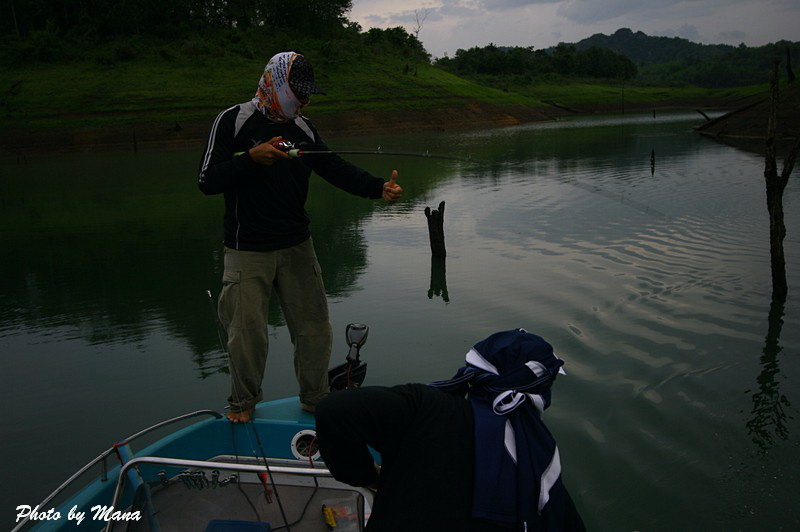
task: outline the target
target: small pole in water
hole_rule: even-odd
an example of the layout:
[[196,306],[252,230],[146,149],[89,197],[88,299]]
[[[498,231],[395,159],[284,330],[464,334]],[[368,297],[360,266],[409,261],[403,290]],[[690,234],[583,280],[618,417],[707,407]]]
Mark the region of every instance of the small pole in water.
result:
[[654,175],[655,167],[655,154],[654,147],[651,151],[651,176]]
[[436,258],[445,258],[446,254],[443,225],[444,217],[445,202],[441,201],[437,210],[431,210],[430,207],[426,207],[424,212],[427,219],[432,256]]

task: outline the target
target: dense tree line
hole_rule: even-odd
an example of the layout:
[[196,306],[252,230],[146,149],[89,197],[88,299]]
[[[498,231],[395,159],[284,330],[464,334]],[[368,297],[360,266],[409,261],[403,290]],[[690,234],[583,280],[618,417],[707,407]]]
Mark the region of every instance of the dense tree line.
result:
[[621,79],[657,85],[695,85],[707,88],[740,87],[766,83],[774,59],[790,56],[800,57],[800,43],[784,41],[758,47],[696,44],[681,38],[653,37],[624,28],[609,36],[599,34],[574,44],[560,44],[554,48],[535,50],[531,47],[499,47],[493,44],[481,48],[459,49],[453,58],[447,57],[437,60],[436,65],[457,75],[469,78],[495,76],[514,83],[528,83],[551,76],[604,79]]
[[[350,0],[151,0],[0,0],[0,64],[94,58],[105,65],[157,55],[163,58],[217,56],[253,58],[264,50],[301,46],[330,61],[345,61],[364,53],[399,53],[408,60],[410,70],[431,58],[419,40],[402,27],[361,31],[360,26],[346,18],[353,4]],[[800,43],[784,41],[760,47],[697,44],[681,38],[655,37],[623,28],[611,35],[596,34],[575,44],[561,44],[549,49],[489,46],[458,50],[454,56],[438,59],[435,65],[459,76],[476,78],[499,77],[505,82],[528,83],[553,76],[617,80],[629,80],[660,85],[691,84],[706,87],[733,87],[765,83],[773,60],[789,53],[800,58]]]
[[182,0],[163,2],[154,0],[1,0],[7,8],[0,20],[0,63],[10,65],[44,62],[92,59],[106,65],[141,59],[194,60],[206,57],[253,58],[262,56],[264,50],[297,49],[312,55],[320,62],[335,62],[356,60],[365,53],[381,53],[401,58],[413,65],[431,60],[421,42],[402,27],[364,31],[345,17],[353,5],[351,0]]
[[446,57],[436,60],[436,65],[457,75],[465,77],[487,75],[534,79],[538,77],[549,75],[589,78],[620,79],[631,79],[637,75],[637,67],[631,60],[622,55],[607,49],[596,47],[578,51],[574,45],[561,44],[550,50],[536,50],[532,47],[501,47],[491,44],[484,47],[474,47],[467,50],[459,49],[453,58]]
[[204,29],[271,27],[319,32],[340,28],[347,23],[345,16],[352,6],[352,0],[172,0],[168,2],[150,0],[4,0],[7,5],[0,20],[0,35],[5,40],[11,38],[26,39],[40,32],[52,33],[62,37],[85,38],[112,38],[122,36],[144,35],[173,37]]
[[695,43],[683,38],[649,36],[641,32],[635,32],[623,27],[611,35],[596,34],[575,44],[578,50],[600,47],[628,57],[639,67],[638,81],[660,85],[689,84],[710,88],[746,86],[767,83],[774,58],[784,58],[789,51],[796,57],[800,54],[800,43],[783,41],[757,47],[722,45],[723,44],[708,45]]
[[640,31],[634,32],[627,28],[621,28],[611,35],[597,34],[576,43],[576,49],[581,50],[597,47],[611,50],[627,57],[639,66],[687,61],[700,61],[718,56],[735,48],[729,45],[706,45],[692,42],[686,39],[677,37],[669,37],[649,36]]
[[788,52],[800,53],[800,44],[785,41],[775,43],[759,47],[747,47],[743,45],[732,47],[720,54],[705,58],[694,58],[644,66],[640,67],[640,79],[644,82],[660,84],[679,83],[690,84],[708,88],[734,87],[764,84],[769,78],[773,62],[777,58],[785,58]]
[[395,50],[402,50],[407,57],[412,57],[415,59],[422,59],[427,62],[430,60],[430,55],[425,49],[423,45],[415,36],[410,34],[402,27],[396,27],[383,30],[376,28],[372,28],[364,34],[364,42],[371,50],[376,51],[387,48]]

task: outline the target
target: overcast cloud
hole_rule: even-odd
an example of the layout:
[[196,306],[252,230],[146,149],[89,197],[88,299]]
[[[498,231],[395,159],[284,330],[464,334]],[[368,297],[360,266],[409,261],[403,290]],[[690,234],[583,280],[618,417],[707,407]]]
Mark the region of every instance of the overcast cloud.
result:
[[546,48],[562,42],[576,42],[597,33],[610,34],[623,27],[653,36],[681,37],[704,44],[723,44],[757,46],[781,40],[800,41],[800,1],[796,0],[353,0],[353,8],[348,17],[361,25],[363,29],[402,26],[412,34],[419,30],[419,37],[428,51],[435,57],[454,54],[458,48],[482,47],[492,43],[502,46],[532,46],[537,49]]

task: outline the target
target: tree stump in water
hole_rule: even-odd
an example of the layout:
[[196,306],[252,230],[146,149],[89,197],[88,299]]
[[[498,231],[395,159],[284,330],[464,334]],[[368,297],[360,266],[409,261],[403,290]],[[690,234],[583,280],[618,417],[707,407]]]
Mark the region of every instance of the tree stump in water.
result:
[[446,254],[443,225],[444,217],[445,201],[440,202],[438,210],[431,210],[430,207],[426,207],[424,212],[427,219],[432,256],[436,258],[445,258]]
[[776,60],[773,64],[771,80],[771,92],[766,143],[766,151],[764,176],[766,183],[767,204],[770,223],[770,247],[773,288],[773,300],[785,301],[788,292],[783,241],[786,234],[786,229],[784,221],[783,194],[797,158],[800,153],[800,138],[794,143],[784,161],[783,171],[778,175],[776,159],[776,134],[778,94],[778,68],[780,61]]

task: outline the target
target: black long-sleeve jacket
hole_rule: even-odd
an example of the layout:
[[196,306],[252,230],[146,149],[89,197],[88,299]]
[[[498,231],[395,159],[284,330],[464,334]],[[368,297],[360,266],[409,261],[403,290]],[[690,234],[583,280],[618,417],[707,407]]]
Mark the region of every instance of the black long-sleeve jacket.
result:
[[[333,392],[316,406],[316,430],[321,453],[326,465],[337,480],[358,486],[378,484],[378,490],[367,529],[383,531],[471,531],[480,529],[473,526],[471,514],[474,445],[472,436],[473,426],[471,407],[465,399],[422,384],[408,384],[389,388],[370,386]],[[381,454],[382,470],[378,477],[368,446]]]
[[[377,484],[378,488],[367,529],[381,532],[428,531],[479,532],[506,532],[523,530],[520,524],[504,523],[473,518],[475,466],[474,414],[471,404],[465,397],[423,384],[413,383],[391,387],[369,386],[333,392],[324,398],[316,407],[316,430],[320,451],[326,465],[336,479],[355,486],[367,486]],[[562,530],[566,532],[585,532],[585,526],[569,494],[565,492],[567,508],[563,522],[549,523],[549,530]],[[376,471],[370,448],[379,453],[382,461],[380,475]]]
[[275,123],[268,119],[250,101],[232,107],[220,113],[213,123],[200,166],[198,186],[207,195],[223,193],[225,198],[224,231],[224,245],[232,249],[255,251],[283,249],[299,244],[310,237],[309,225],[310,219],[305,209],[310,177],[312,170],[335,186],[358,196],[369,198],[381,198],[384,181],[357,167],[334,154],[306,155],[291,160],[279,161],[270,166],[257,164],[247,153],[248,149],[279,136],[309,150],[324,151],[329,150],[309,120],[301,116],[287,123]]

